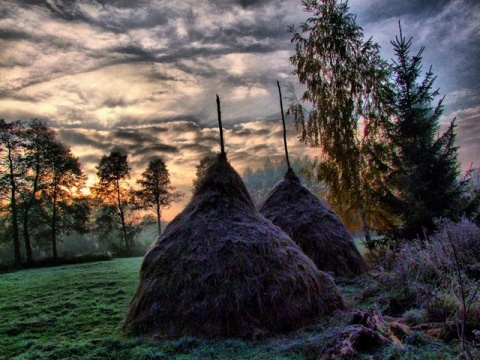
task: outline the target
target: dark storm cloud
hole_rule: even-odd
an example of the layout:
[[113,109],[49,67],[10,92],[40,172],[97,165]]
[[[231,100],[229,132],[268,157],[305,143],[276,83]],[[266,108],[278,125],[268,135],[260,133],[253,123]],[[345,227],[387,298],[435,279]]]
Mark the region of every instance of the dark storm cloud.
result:
[[31,38],[32,37],[28,34],[24,32],[20,31],[16,29],[5,29],[0,32],[0,40],[14,41],[27,40]]
[[141,143],[137,144],[129,146],[130,153],[135,156],[142,156],[155,154],[176,153],[179,151],[177,147],[165,144],[157,144],[153,145],[145,146]]
[[123,97],[120,97],[115,99],[111,98],[110,98],[104,101],[103,104],[104,106],[110,108],[121,107],[125,107],[129,105],[132,105],[132,103],[128,103]]
[[[26,7],[33,6],[50,10],[52,18],[59,18],[66,21],[79,22],[85,22],[110,31],[117,32],[122,32],[132,28],[139,28],[163,24],[167,22],[169,14],[162,12],[160,7],[154,6],[154,2],[150,0],[122,1],[106,1],[56,0],[38,1],[33,0],[21,2]],[[87,6],[96,10],[96,15],[94,18],[86,9]]]
[[[149,128],[153,125],[169,124],[170,123],[174,124],[175,130],[180,129],[183,131],[198,131],[198,124],[202,122],[203,119],[198,116],[198,114],[180,114],[173,116],[166,114],[163,117],[162,114],[154,114],[154,115],[145,117],[141,116],[120,116],[115,125],[116,128],[129,128],[138,129],[139,127],[146,126]],[[161,127],[151,130],[154,132],[169,132],[167,129]],[[91,123],[90,126],[100,129],[102,127],[95,123]]]
[[130,55],[130,61],[132,61],[151,62],[156,60],[156,56],[150,52],[145,50],[138,46],[134,45],[129,45],[125,46],[112,49],[113,52],[117,52],[121,54]]
[[412,16],[420,18],[429,17],[438,12],[452,0],[424,0],[420,1],[404,0],[398,0],[394,1],[388,0],[379,0],[364,8],[365,13],[364,18],[368,21],[376,21],[381,18],[396,18],[408,16]]
[[167,153],[176,153],[177,149],[168,145],[160,144],[153,146],[143,146],[139,144],[110,144],[109,148],[108,153],[117,151],[130,157],[130,161],[134,163],[135,167],[137,167],[138,163],[145,163],[147,158],[151,158],[153,156],[159,156],[163,155]]
[[158,137],[152,136],[147,129],[124,129],[120,130],[112,131],[112,138],[109,140],[116,145],[122,143],[126,151],[133,156],[141,156],[164,153],[174,153],[178,152],[177,147],[167,144],[160,143]]
[[111,132],[111,134],[114,139],[121,140],[125,140],[136,143],[147,143],[152,142],[156,140],[156,138],[152,137],[138,129],[118,129],[120,130],[115,130]]
[[[38,24],[52,22],[57,26],[74,26],[83,31],[89,30],[86,44],[80,36],[68,36],[73,30],[62,32],[29,30],[28,26],[21,26],[24,32],[11,32],[11,27],[0,30],[7,43],[5,47],[19,39],[31,40],[32,51],[39,55],[38,62],[49,56],[59,55],[66,56],[65,61],[40,69],[31,71],[28,77],[18,78],[13,88],[17,91],[46,83],[64,76],[94,72],[113,65],[141,63],[175,64],[178,69],[195,76],[221,79],[225,86],[248,86],[254,81],[262,83],[267,80],[267,76],[249,77],[233,76],[218,67],[217,59],[221,56],[233,53],[249,53],[256,54],[269,53],[289,46],[289,42],[277,39],[289,40],[283,19],[286,15],[279,15],[273,23],[262,10],[275,8],[275,3],[258,1],[240,1],[235,4],[216,5],[208,2],[198,5],[194,11],[184,5],[180,6],[174,2],[165,3],[156,1],[130,2],[68,1],[50,0],[46,1],[21,1],[22,11],[15,7],[15,2],[8,2],[11,16],[21,23],[27,23],[24,13],[34,10]],[[35,65],[30,53],[23,56],[18,51],[16,57],[4,65],[12,67],[21,64],[25,66]],[[174,80],[179,78],[167,73],[153,71],[145,77],[150,78],[152,82]],[[134,103],[124,103],[117,98],[103,102],[108,107],[129,105]],[[95,40],[95,32],[103,28],[106,32],[99,37],[107,46],[99,46]],[[237,17],[235,13],[237,7],[256,10]],[[193,65],[178,60],[193,59]],[[150,45],[139,44],[150,37]],[[201,23],[206,18],[210,26],[206,27]],[[116,39],[114,33],[124,37]],[[231,14],[231,20],[223,20]],[[149,46],[162,42],[161,46]],[[89,115],[85,114],[86,122]],[[248,116],[241,119],[247,120]]]
[[[199,143],[195,144],[193,144],[181,145],[179,150],[180,152],[185,151],[191,151],[202,154],[207,153],[211,153],[212,151],[212,146],[210,145],[203,145]],[[218,143],[218,138],[217,141]]]
[[99,133],[85,132],[84,130],[70,129],[58,129],[57,133],[60,140],[70,146],[88,147],[104,151],[109,148],[109,141],[105,137],[98,134]]
[[268,135],[272,132],[268,129],[263,129],[255,131],[256,130],[248,129],[239,129],[234,127],[233,130],[233,132],[236,136],[243,137],[255,135],[263,136]]

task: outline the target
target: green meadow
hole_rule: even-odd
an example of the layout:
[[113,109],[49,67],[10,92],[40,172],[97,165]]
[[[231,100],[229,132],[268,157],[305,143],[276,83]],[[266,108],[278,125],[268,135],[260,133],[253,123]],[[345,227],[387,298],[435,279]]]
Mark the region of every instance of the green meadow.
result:
[[129,258],[85,264],[25,270],[12,273],[0,274],[0,359],[156,359],[187,358],[210,359],[251,358],[267,359],[278,358],[296,358],[291,354],[281,354],[266,343],[258,344],[234,340],[211,342],[194,338],[183,338],[179,340],[169,341],[124,337],[121,332],[121,325],[131,299],[138,283],[138,274],[142,258]]
[[[138,274],[142,258],[128,258],[93,263],[24,270],[11,273],[0,274],[0,359],[208,359],[316,359],[323,346],[338,330],[349,323],[348,313],[331,317],[300,331],[259,341],[246,341],[237,339],[217,340],[206,340],[192,337],[170,340],[125,337],[121,332],[121,325],[138,282]],[[458,343],[447,344],[414,332],[408,339],[403,339],[404,344],[401,348],[392,345],[364,353],[359,359],[454,359],[458,353]],[[371,307],[374,301],[366,296],[364,290],[370,286],[367,277],[340,283],[347,302],[351,307]]]

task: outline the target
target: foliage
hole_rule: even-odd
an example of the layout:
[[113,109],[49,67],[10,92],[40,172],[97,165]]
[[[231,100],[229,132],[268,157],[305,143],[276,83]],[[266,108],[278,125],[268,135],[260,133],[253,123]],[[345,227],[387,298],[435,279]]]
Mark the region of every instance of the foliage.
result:
[[216,159],[216,155],[207,155],[201,159],[199,164],[197,165],[196,166],[196,175],[194,179],[193,180],[193,186],[192,191],[194,194],[197,189],[197,186],[199,182],[210,165],[212,165]]
[[161,214],[163,210],[169,208],[173,202],[180,200],[184,195],[180,192],[176,192],[174,187],[170,185],[170,176],[165,163],[161,157],[150,161],[146,170],[142,174],[142,178],[136,182],[141,185],[141,189],[135,193],[141,202],[141,208],[151,210],[155,213],[159,236],[161,233]]
[[301,133],[300,139],[311,146],[321,148],[322,156],[318,158],[317,169],[317,178],[328,186],[328,202],[336,205],[342,214],[347,212],[359,214],[368,237],[368,228],[383,226],[385,213],[379,209],[371,188],[375,181],[381,174],[381,169],[377,168],[375,158],[383,159],[388,152],[389,146],[384,135],[388,129],[388,119],[392,112],[392,94],[390,86],[388,65],[379,55],[379,46],[370,40],[364,41],[362,28],[357,25],[355,16],[350,14],[347,2],[305,0],[303,3],[306,11],[313,15],[298,29],[291,28],[293,33],[292,42],[297,46],[291,60],[300,83],[306,85],[307,89],[300,100],[310,103],[314,108],[307,114],[301,104],[293,97],[289,112],[294,115],[296,124]]
[[470,168],[465,174],[462,178],[460,182],[464,187],[465,190],[462,197],[458,213],[464,213],[466,217],[470,219],[480,226],[480,168]]
[[133,193],[125,181],[130,177],[130,168],[127,160],[127,156],[119,152],[113,151],[108,155],[103,155],[97,167],[97,176],[99,180],[91,190],[97,200],[111,210],[115,209],[116,214],[121,228],[126,251],[128,251],[133,244],[131,244],[132,240],[128,237],[127,222],[127,213],[130,209],[129,207],[133,205],[132,195]]
[[83,172],[78,158],[73,155],[69,147],[55,139],[49,146],[49,153],[45,161],[46,165],[50,171],[46,181],[46,187],[40,194],[40,200],[42,203],[42,214],[44,218],[48,223],[49,240],[51,241],[54,260],[58,258],[57,249],[57,236],[62,233],[68,232],[75,228],[80,231],[84,231],[88,222],[89,209],[85,201],[82,202],[79,191],[84,187],[86,180],[86,176]]
[[[83,250],[125,252],[117,239],[127,239],[131,248],[136,239],[142,240],[142,232],[151,227],[149,222],[145,222],[136,217],[134,195],[127,183],[130,170],[125,156],[118,153],[113,156],[103,156],[103,162],[96,168],[102,179],[91,189],[93,196],[80,193],[85,184],[86,178],[78,158],[74,156],[69,147],[58,139],[56,132],[43,121],[36,119],[26,122],[18,121],[10,122],[0,119],[0,223],[0,242],[3,264],[8,265],[14,262],[16,267],[27,266],[22,259],[26,255],[28,263],[37,262],[51,255],[68,257],[75,256],[61,242],[67,238],[72,239],[81,234],[89,233]],[[148,245],[141,243],[132,253],[144,254],[146,247],[153,241],[149,238]],[[170,200],[176,200],[181,195],[168,184]],[[167,200],[163,197],[161,206],[168,207]],[[57,255],[57,245],[61,251]],[[4,256],[7,251],[12,254]]]
[[[33,261],[31,235],[33,235],[38,246],[46,238],[52,245],[54,257],[56,257],[56,236],[66,230],[64,221],[74,208],[69,207],[73,204],[75,195],[74,190],[78,191],[83,187],[85,180],[78,161],[73,155],[68,147],[57,139],[55,131],[47,126],[45,122],[33,118],[27,125],[19,121],[10,123],[1,120],[1,160],[0,193],[4,196],[8,209],[9,223],[12,233],[16,262],[18,266],[21,262],[19,246],[21,234],[23,238],[28,262]],[[21,232],[19,228],[20,223],[24,224]],[[85,219],[84,216],[77,219]]]
[[[382,282],[390,292],[391,300],[398,303],[398,299],[404,299],[403,304],[405,310],[412,309],[426,309],[426,322],[451,322],[456,325],[465,318],[467,329],[478,329],[480,325],[480,295],[478,291],[480,276],[480,228],[465,218],[456,223],[448,219],[436,220],[438,230],[429,237],[427,241],[418,239],[404,244],[397,253],[391,269],[382,275]],[[465,306],[465,298],[469,306]],[[462,314],[465,309],[467,314]],[[471,333],[467,336],[472,337]]]
[[52,144],[55,142],[56,134],[53,129],[49,128],[44,121],[34,118],[28,124],[24,133],[25,142],[23,148],[22,160],[27,170],[20,188],[21,207],[23,227],[23,234],[26,250],[27,262],[33,262],[32,249],[32,243],[30,233],[32,229],[30,221],[32,216],[37,217],[39,212],[34,213],[35,210],[40,211],[39,201],[41,192],[47,189],[50,173],[50,169],[48,165],[48,159],[51,157],[53,148]]
[[389,169],[382,185],[382,201],[391,213],[402,222],[402,227],[390,226],[389,233],[396,238],[414,238],[434,229],[433,219],[437,217],[455,217],[463,190],[457,180],[459,174],[457,156],[457,149],[454,145],[455,137],[455,127],[454,120],[443,135],[438,136],[439,120],[443,112],[443,97],[435,107],[431,104],[440,91],[431,89],[436,78],[430,68],[421,80],[423,46],[415,56],[410,55],[412,39],[406,40],[400,28],[400,35],[392,42],[397,60],[393,62],[392,69],[395,82],[395,105],[396,119],[388,134],[394,145],[393,159],[389,163]]

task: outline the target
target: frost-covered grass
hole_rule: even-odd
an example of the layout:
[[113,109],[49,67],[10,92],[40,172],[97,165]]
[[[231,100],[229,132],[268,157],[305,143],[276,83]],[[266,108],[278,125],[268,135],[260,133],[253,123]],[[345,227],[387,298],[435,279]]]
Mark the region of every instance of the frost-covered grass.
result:
[[262,359],[290,357],[283,355],[265,345],[233,340],[218,342],[208,342],[200,339],[186,338],[174,341],[163,341],[123,337],[120,330],[129,302],[132,297],[138,283],[138,273],[142,258],[130,258],[85,264],[26,270],[13,273],[0,274],[0,357],[23,359],[169,359],[173,357],[184,358],[258,358]]
[[[141,257],[84,264],[25,270],[12,273],[0,274],[0,359],[183,359],[316,359],[319,352],[329,338],[350,321],[349,312],[325,319],[303,330],[260,341],[246,341],[235,339],[212,341],[190,337],[169,341],[157,339],[133,338],[124,337],[119,329],[137,285]],[[403,340],[405,345],[402,349],[394,346],[371,350],[361,355],[358,359],[453,359],[458,353],[457,343],[444,344],[421,333],[415,333]],[[371,278],[365,277],[339,283],[351,308],[367,308],[376,303],[376,291],[365,291],[373,287]]]

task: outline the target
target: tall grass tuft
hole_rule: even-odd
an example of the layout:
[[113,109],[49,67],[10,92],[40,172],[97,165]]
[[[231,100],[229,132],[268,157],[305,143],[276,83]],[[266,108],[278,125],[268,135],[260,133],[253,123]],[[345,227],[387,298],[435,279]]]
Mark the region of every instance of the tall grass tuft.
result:
[[425,240],[418,240],[404,244],[395,255],[392,267],[381,278],[384,285],[389,288],[390,299],[402,304],[404,310],[421,309],[426,311],[426,322],[450,324],[450,329],[456,328],[460,339],[468,352],[468,339],[474,337],[472,331],[480,328],[480,298],[479,294],[480,274],[480,228],[474,223],[464,218],[457,222],[446,219],[440,219],[436,221],[437,231]]

